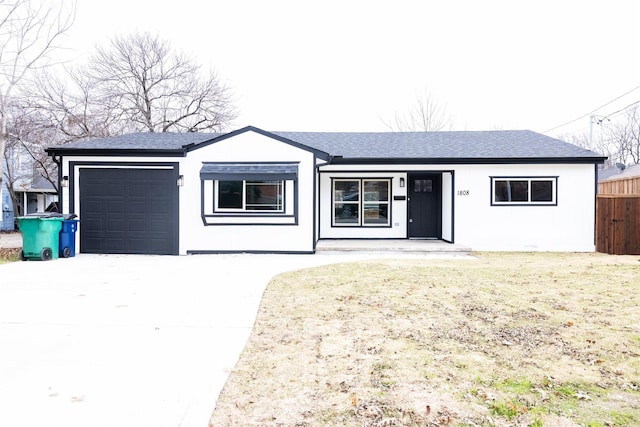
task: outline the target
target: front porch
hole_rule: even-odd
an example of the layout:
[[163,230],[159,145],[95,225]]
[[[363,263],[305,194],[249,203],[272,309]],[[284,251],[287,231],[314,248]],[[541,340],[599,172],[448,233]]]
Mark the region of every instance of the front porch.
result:
[[392,252],[424,254],[425,253],[440,254],[451,254],[468,255],[472,252],[472,248],[462,245],[449,243],[441,240],[431,239],[322,239],[317,242],[316,249],[317,252]]

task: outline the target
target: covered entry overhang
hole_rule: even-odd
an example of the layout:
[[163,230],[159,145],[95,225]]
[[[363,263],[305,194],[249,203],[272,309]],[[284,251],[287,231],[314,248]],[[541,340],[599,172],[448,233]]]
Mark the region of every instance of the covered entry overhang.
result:
[[[319,167],[319,239],[427,239],[438,240],[450,243],[454,243],[454,168],[430,168],[424,165],[351,165],[330,163]],[[371,209],[379,212],[375,222],[371,220]],[[352,215],[346,219],[338,217],[346,210]]]

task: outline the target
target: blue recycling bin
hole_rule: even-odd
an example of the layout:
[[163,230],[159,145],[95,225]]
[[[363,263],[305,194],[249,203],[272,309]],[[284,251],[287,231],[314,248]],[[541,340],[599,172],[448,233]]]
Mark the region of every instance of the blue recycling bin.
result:
[[75,236],[77,229],[79,220],[68,219],[62,220],[62,225],[61,229],[59,233],[59,257],[65,258],[74,257],[76,252],[75,247]]

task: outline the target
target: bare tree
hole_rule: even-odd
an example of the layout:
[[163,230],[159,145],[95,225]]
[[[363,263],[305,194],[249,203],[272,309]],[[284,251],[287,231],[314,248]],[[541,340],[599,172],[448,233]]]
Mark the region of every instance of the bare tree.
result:
[[[640,106],[640,102],[636,102],[607,116],[597,116],[597,120],[590,123],[592,127],[595,123],[599,126],[597,132],[593,132],[594,128],[590,130],[589,134],[585,133],[559,136],[559,138],[574,144],[594,151],[607,156],[604,167],[612,167],[618,164],[628,165],[640,163]],[[592,115],[591,120],[595,119]]]
[[593,150],[593,148],[589,139],[589,134],[582,132],[584,133],[568,134],[562,134],[555,136],[555,138],[572,144],[586,149]]
[[[52,53],[59,47],[57,44],[63,35],[71,28],[75,15],[75,3],[70,7],[64,2],[53,2],[33,0],[0,0],[0,157],[4,158],[5,150],[8,138],[9,108],[12,98],[33,71],[51,64],[50,59]],[[4,175],[2,162],[0,162],[0,186]]]
[[383,122],[391,131],[430,131],[449,130],[453,127],[453,122],[446,110],[445,106],[441,104],[431,92],[425,90],[423,94],[416,96],[416,102],[407,113],[403,114],[396,113],[393,119],[389,122]]
[[127,123],[118,107],[117,98],[113,97],[102,98],[98,96],[100,82],[87,77],[82,70],[65,68],[65,73],[62,77],[46,72],[37,74],[37,82],[26,95],[24,108],[31,112],[32,120],[31,125],[43,128],[54,127],[58,132],[57,136],[49,144],[62,144],[92,137],[105,137],[115,134],[125,133],[127,129]]
[[608,133],[608,138],[610,142],[617,150],[618,161],[623,164],[636,164],[640,163],[640,113],[638,103],[625,110],[624,118],[613,123]]
[[33,110],[20,103],[14,102],[9,105],[8,137],[4,155],[6,166],[4,173],[8,190],[13,204],[14,212],[19,215],[24,214],[24,207],[21,200],[17,195],[17,191],[21,188],[25,190],[34,182],[38,182],[43,179],[51,184],[53,188],[57,190],[57,167],[51,158],[45,153],[45,147],[54,143],[58,135],[58,130],[47,121],[47,117],[41,115],[39,110]]
[[55,167],[43,152],[42,147],[66,143],[92,137],[103,137],[137,131],[163,132],[168,131],[181,131],[222,130],[235,116],[228,89],[218,82],[212,73],[206,81],[199,78],[200,67],[184,55],[172,53],[167,43],[147,34],[115,39],[108,48],[100,48],[88,64],[73,68],[66,66],[57,75],[45,70],[36,74],[36,82],[25,92],[21,106],[22,116],[16,127],[24,126],[22,140],[40,144],[27,146],[40,175],[56,186],[54,171]]
[[607,157],[604,163],[604,167],[610,167],[615,165],[618,161],[619,156],[617,148],[611,144],[609,139],[604,137],[592,138],[588,132],[581,132],[579,133],[570,133],[557,135],[556,138],[569,143],[595,152],[603,155]]
[[107,47],[98,47],[96,55],[90,59],[88,74],[96,83],[97,90],[94,94],[100,102],[114,106],[113,113],[123,116],[134,125],[137,130],[155,132],[175,131],[190,132],[209,130],[219,131],[227,127],[238,115],[233,107],[230,91],[217,77],[215,73],[211,72],[203,77],[201,73],[201,68],[193,59],[182,53],[173,51],[168,42],[148,33],[136,33],[132,35],[114,38]]

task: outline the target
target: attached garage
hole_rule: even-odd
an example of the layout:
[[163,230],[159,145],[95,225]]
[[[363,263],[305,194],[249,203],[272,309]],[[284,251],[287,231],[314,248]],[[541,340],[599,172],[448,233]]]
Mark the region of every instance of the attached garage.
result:
[[90,166],[77,168],[79,187],[79,213],[82,218],[80,232],[80,248],[83,253],[118,254],[178,254],[178,192],[176,181],[178,177],[175,166],[157,166],[129,167]]

